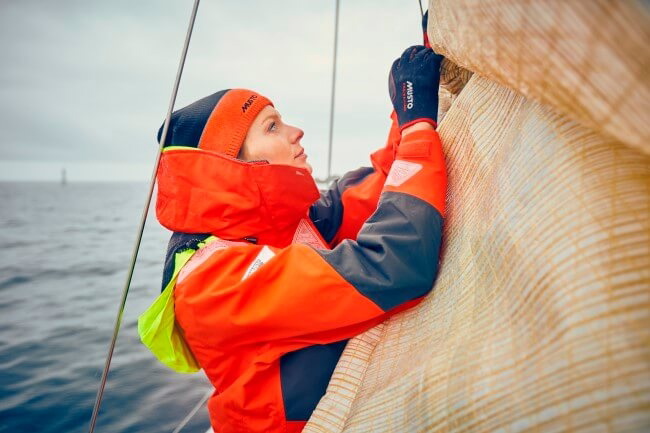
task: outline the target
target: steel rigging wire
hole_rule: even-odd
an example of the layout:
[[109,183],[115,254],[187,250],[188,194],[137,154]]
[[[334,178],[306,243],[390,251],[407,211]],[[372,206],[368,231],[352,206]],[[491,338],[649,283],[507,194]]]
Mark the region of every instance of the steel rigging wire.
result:
[[337,53],[339,26],[339,0],[336,0],[335,19],[334,42],[333,64],[332,71],[332,78],[330,108],[329,130],[328,151],[328,161],[326,182],[331,181],[331,170],[332,150],[333,134],[334,112],[336,81],[337,57]]
[[[329,125],[328,152],[327,178],[325,178],[325,182],[330,182],[332,179],[331,167],[333,138],[334,113],[335,99],[336,81],[337,59],[338,38],[339,28],[339,0],[336,0],[335,15],[334,46],[331,86],[330,112]],[[419,7],[422,19],[424,16],[424,12],[421,0],[418,0]]]
[[193,6],[184,44],[168,109],[159,146],[159,150],[157,154],[149,186],[148,196],[141,216],[141,220],[133,250],[130,264],[122,294],[122,297],[115,322],[113,334],[106,359],[105,364],[95,402],[89,428],[89,433],[93,433],[95,428],[96,423],[114,350],[122,319],[126,301],[142,237],[143,232],[151,201],[155,184],[156,175],[163,147],[164,147],[171,116],[175,102],[183,69],[200,0],[195,0]]

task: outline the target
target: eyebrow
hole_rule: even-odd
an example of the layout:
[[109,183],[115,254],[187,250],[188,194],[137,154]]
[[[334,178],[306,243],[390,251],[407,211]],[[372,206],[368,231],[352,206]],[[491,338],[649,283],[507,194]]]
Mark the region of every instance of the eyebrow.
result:
[[261,123],[263,124],[268,120],[274,118],[280,119],[281,117],[277,111],[275,111],[264,118]]

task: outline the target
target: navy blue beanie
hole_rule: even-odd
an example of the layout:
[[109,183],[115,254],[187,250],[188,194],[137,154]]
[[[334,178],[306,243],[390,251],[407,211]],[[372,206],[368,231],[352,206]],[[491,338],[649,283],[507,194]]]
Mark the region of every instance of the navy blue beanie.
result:
[[[201,136],[209,117],[217,104],[220,100],[230,89],[226,89],[217,92],[201,99],[187,106],[173,112],[171,118],[165,141],[165,147],[172,146],[177,146],[198,147]],[[157,132],[157,140],[160,143],[164,126],[164,121]]]

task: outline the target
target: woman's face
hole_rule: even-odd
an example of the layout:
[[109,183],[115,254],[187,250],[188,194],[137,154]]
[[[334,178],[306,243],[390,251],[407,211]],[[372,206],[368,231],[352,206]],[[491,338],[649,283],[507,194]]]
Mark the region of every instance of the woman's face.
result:
[[281,118],[280,113],[273,107],[269,105],[262,109],[253,122],[248,132],[240,151],[239,158],[245,161],[267,160],[270,164],[279,164],[305,168],[311,173],[313,169],[307,161],[307,155],[299,142],[305,133],[300,129],[284,123]]

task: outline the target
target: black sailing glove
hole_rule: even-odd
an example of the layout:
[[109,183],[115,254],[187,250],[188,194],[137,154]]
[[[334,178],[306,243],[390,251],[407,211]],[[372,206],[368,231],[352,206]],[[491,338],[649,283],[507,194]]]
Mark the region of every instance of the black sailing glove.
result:
[[440,76],[440,67],[443,57],[437,54],[430,49],[420,45],[407,48],[402,55],[393,63],[389,77],[389,94],[398,119],[398,125],[401,130],[417,122],[424,121],[436,126],[438,107],[438,91]]

